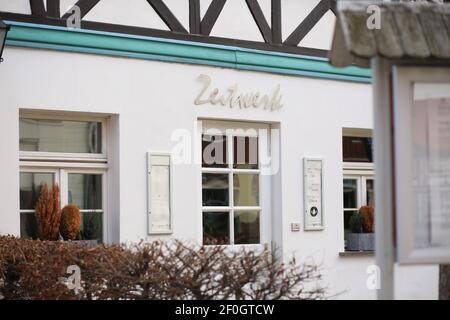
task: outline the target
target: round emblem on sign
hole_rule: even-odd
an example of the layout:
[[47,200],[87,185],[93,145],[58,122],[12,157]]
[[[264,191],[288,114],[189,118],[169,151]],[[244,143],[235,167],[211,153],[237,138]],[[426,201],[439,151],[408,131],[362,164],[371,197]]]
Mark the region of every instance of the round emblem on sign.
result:
[[310,211],[310,215],[313,217],[316,217],[318,213],[318,208],[316,207],[311,207]]

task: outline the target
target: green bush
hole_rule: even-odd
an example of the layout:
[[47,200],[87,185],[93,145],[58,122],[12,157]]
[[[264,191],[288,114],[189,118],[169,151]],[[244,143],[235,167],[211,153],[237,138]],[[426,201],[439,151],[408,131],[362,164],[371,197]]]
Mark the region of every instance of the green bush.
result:
[[358,212],[354,212],[350,218],[349,223],[350,229],[352,233],[362,233],[363,231],[363,220],[361,216]]

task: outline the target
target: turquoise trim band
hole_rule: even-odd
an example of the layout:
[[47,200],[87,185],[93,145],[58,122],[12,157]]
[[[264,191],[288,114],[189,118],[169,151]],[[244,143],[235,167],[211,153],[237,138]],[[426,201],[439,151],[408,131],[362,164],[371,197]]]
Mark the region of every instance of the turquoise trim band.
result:
[[367,83],[371,82],[371,70],[353,66],[342,68],[335,68],[328,63],[327,59],[322,58],[253,50],[228,46],[215,45],[193,42],[147,37],[134,36],[96,31],[75,29],[9,21],[5,22],[12,27],[7,36],[6,45],[15,46],[56,50],[125,57],[152,60],[205,65],[274,73],[288,75],[292,75]]

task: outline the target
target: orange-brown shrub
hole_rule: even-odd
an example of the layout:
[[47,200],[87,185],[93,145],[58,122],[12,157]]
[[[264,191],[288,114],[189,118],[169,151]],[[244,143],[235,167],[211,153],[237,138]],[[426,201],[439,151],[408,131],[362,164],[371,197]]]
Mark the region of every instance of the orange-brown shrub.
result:
[[58,184],[54,184],[50,192],[47,184],[42,184],[41,189],[40,196],[37,202],[35,209],[35,213],[38,225],[39,233],[39,238],[42,240],[57,240],[59,235],[59,229],[61,216],[60,203],[60,190]]
[[[286,263],[281,262],[277,254],[269,253],[258,254],[244,249],[238,252],[230,252],[223,246],[198,246],[184,243],[180,241],[140,243],[131,246],[103,245],[92,248],[85,248],[73,243],[58,241],[36,241],[0,236],[0,298],[11,299],[193,299],[201,300],[206,299],[319,299],[324,298],[324,288],[320,285],[321,273],[316,265],[307,263],[299,264],[293,259]],[[77,265],[81,271],[81,287],[77,291],[69,289],[62,279],[71,276],[67,273],[67,266]]]
[[60,233],[65,240],[75,240],[80,231],[81,224],[81,220],[80,209],[75,205],[71,204],[65,206],[61,211]]
[[374,233],[374,207],[372,206],[363,206],[359,209],[359,213],[362,219],[362,224],[364,234],[365,233]]

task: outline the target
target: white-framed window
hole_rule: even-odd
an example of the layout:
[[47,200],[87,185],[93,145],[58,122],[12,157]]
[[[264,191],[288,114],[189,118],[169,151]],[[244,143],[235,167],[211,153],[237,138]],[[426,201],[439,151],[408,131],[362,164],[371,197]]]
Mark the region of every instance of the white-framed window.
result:
[[[361,129],[344,129],[342,141],[343,159],[343,210],[344,232],[344,240],[351,231],[350,226],[350,220],[353,214],[358,213],[359,209],[364,206],[374,206],[374,166],[373,159],[372,136],[371,130]],[[346,248],[346,240],[344,241]]]
[[19,125],[20,137],[19,144],[21,161],[38,160],[85,162],[107,162],[106,119],[101,117],[93,117],[82,115],[81,116],[63,113],[59,113],[20,111]]
[[227,122],[201,121],[200,137],[202,161],[201,178],[202,234],[203,244],[238,245],[255,245],[264,243],[269,235],[267,231],[270,202],[270,197],[262,197],[268,192],[270,185],[262,174],[260,161],[263,150],[267,151],[268,136],[269,129],[268,125]]
[[57,183],[60,187],[60,195],[61,207],[70,204],[75,204],[80,208],[82,221],[80,239],[90,240],[107,241],[107,234],[106,185],[108,163],[106,149],[106,119],[102,118],[50,113],[21,112],[19,121],[20,197],[20,208],[21,236],[28,238],[38,238],[37,224],[34,213],[35,206],[40,194],[40,188],[45,183],[50,187]]

